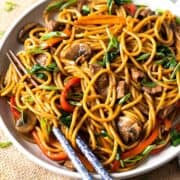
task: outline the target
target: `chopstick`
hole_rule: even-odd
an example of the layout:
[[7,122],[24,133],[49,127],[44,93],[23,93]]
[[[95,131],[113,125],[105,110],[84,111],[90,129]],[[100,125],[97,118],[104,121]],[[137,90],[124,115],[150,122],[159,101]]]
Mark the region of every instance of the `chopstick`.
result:
[[[93,179],[89,172],[87,170],[84,166],[80,160],[76,155],[75,151],[74,150],[59,128],[53,127],[52,131],[55,136],[66,152],[71,160],[73,164],[81,175],[84,180],[89,180]],[[76,141],[77,145],[81,151],[89,161],[91,163],[94,168],[99,174],[103,180],[110,180],[112,179],[109,174],[103,167],[99,161],[89,148],[81,138],[80,136],[77,136]],[[24,75],[22,74],[27,74],[27,72],[25,68],[19,59],[14,53],[13,51],[9,49],[9,50],[6,54],[8,58],[13,65],[19,76],[21,77]],[[30,81],[36,88],[38,85],[33,78],[29,78]]]

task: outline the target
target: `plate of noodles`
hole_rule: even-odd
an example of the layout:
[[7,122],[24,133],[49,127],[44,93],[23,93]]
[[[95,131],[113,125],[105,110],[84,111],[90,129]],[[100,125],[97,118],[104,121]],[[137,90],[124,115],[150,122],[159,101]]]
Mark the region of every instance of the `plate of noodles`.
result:
[[[174,14],[176,10],[169,1],[164,0],[162,4],[151,1],[152,5],[157,9],[152,9],[142,4],[138,5],[128,0],[123,1],[117,0],[63,0],[47,2],[43,0],[34,5],[15,22],[3,38],[0,48],[0,104],[1,126],[15,146],[32,161],[54,172],[80,179],[80,175],[76,170],[61,146],[53,135],[52,130],[53,126],[59,127],[65,136],[76,150],[77,154],[88,170],[94,173],[94,177],[99,177],[85,158],[80,153],[76,147],[76,138],[77,134],[81,136],[101,162],[114,178],[127,178],[142,174],[158,167],[169,161],[180,153],[180,129],[178,112],[180,107],[180,19]],[[26,74],[20,76],[5,55],[9,49],[13,50],[26,70]],[[172,12],[160,9],[168,6]],[[30,79],[34,80],[36,84],[31,83]]]

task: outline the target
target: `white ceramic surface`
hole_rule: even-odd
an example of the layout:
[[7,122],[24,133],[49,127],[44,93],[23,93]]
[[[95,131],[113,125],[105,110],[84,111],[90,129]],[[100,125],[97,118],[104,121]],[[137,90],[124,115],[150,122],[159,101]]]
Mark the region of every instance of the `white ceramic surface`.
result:
[[[80,178],[80,174],[67,169],[50,160],[43,155],[38,147],[23,140],[18,134],[15,130],[8,104],[4,98],[0,98],[0,126],[4,131],[16,147],[32,161],[49,170],[57,173],[75,178]],[[16,53],[21,47],[17,41],[17,34],[20,29],[24,25],[29,22],[41,22],[42,12],[47,5],[47,1],[40,1],[24,13],[22,15],[9,29],[6,34],[1,41],[0,48],[0,78],[6,72],[9,62],[5,54],[9,48],[14,50]],[[152,156],[145,162],[140,166],[135,169],[131,170],[127,172],[118,173],[114,173],[111,175],[115,178],[127,178],[139,175],[145,173],[158,167],[164,164],[172,159],[177,156],[180,151],[180,147],[174,147],[170,146],[165,150],[161,153],[155,156]],[[157,0],[150,0],[150,6],[163,9],[170,7],[170,10],[175,12],[176,14],[179,13],[175,7],[167,0],[163,0],[162,6]],[[144,2],[148,2],[147,0],[143,1],[136,0],[136,2],[140,2],[141,4]],[[97,174],[95,177],[99,177]]]

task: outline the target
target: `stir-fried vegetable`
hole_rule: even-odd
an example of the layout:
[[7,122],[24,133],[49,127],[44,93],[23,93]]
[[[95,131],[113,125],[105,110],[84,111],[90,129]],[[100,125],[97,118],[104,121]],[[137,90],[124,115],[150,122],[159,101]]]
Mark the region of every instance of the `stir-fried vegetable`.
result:
[[145,53],[141,54],[138,58],[136,58],[137,61],[141,61],[146,60],[149,58],[150,54],[151,53]]
[[132,3],[128,4],[124,4],[123,7],[125,8],[126,12],[132,16],[134,16],[137,9],[136,5]]
[[68,157],[66,153],[62,151],[62,152],[57,153],[53,153],[47,150],[42,143],[36,131],[33,131],[32,134],[34,139],[36,143],[40,148],[45,155],[51,159],[57,161],[66,160]]
[[73,112],[74,108],[74,106],[70,104],[67,100],[69,90],[74,86],[80,84],[80,78],[74,77],[75,78],[71,78],[67,83],[64,88],[64,89],[61,93],[60,99],[60,103],[63,110],[69,112]]
[[57,10],[55,9],[61,10],[68,7],[68,6],[72,5],[78,1],[76,0],[62,0],[52,3],[48,6],[47,7],[45,10],[45,12],[49,12],[53,10]]
[[12,143],[10,142],[0,142],[0,148],[6,148],[12,145]]
[[149,81],[148,80],[144,78],[141,82],[142,85],[146,87],[153,88],[157,86],[157,84],[155,82]]
[[177,64],[175,56],[173,53],[167,46],[163,45],[159,45],[158,47],[157,45],[157,55],[160,59],[161,57],[161,60],[155,62],[156,64],[160,64],[165,68],[174,68]]
[[128,101],[131,96],[131,94],[129,93],[127,94],[119,100],[118,104],[122,105]]
[[180,71],[180,62],[179,62],[174,69],[170,77],[170,79],[174,79],[178,71]]
[[40,39],[44,41],[49,39],[53,37],[66,37],[68,36],[64,33],[59,31],[54,31],[52,32],[46,33],[42,35]]
[[131,3],[133,1],[131,0],[114,0],[115,4],[118,5],[123,5],[127,3]]
[[47,86],[49,85],[44,85],[40,86],[41,89],[48,90],[59,90],[61,89],[55,86],[49,86],[51,85]]
[[35,64],[28,72],[31,74],[35,74],[39,72],[40,71],[56,72],[59,70],[56,63],[54,62],[52,63],[45,67],[46,66],[42,66],[38,64]]
[[112,12],[113,0],[107,0],[107,5],[109,9],[109,14],[113,13]]
[[82,11],[81,9],[83,15],[88,15],[90,12],[90,7],[87,5],[83,5],[82,7]]
[[16,107],[15,97],[13,95],[10,100],[10,108],[12,113],[15,120],[19,119],[19,118],[21,114]]
[[119,42],[117,38],[111,34],[108,28],[106,29],[109,39],[109,41],[107,49],[103,58],[103,61],[99,63],[103,66],[104,67],[111,62],[118,56],[119,52]]
[[27,51],[28,53],[34,55],[43,53],[46,51],[41,47],[31,47],[33,48],[29,48]]
[[176,146],[180,144],[180,132],[179,132],[175,129],[173,129],[170,133],[171,138],[171,142],[173,146]]
[[102,16],[96,15],[92,15],[88,16],[83,16],[78,19],[75,23],[77,25],[91,25],[102,24],[100,25],[105,24],[120,24],[124,25],[126,22],[125,18],[124,17],[109,15],[100,15]]
[[149,137],[140,142],[137,146],[131,149],[130,150],[123,153],[122,152],[121,158],[124,159],[133,157],[141,153],[145,150],[145,148],[152,144],[157,138],[159,133],[159,128],[156,126]]
[[72,115],[68,113],[63,111],[61,117],[59,118],[60,120],[65,126],[70,127],[72,119]]

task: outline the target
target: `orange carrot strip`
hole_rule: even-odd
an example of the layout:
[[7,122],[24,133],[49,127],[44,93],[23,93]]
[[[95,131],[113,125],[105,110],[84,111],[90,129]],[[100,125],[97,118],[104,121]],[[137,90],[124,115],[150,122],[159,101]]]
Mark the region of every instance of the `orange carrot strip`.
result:
[[124,17],[115,16],[109,15],[103,15],[99,16],[95,15],[90,16],[81,17],[74,23],[77,25],[88,25],[103,24],[125,24],[125,22],[126,22]]

